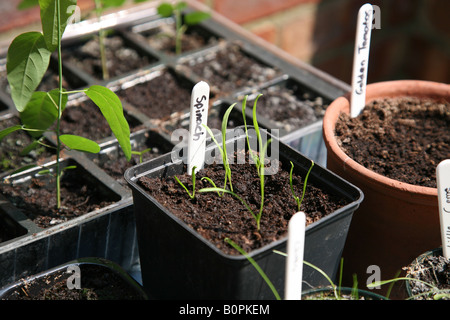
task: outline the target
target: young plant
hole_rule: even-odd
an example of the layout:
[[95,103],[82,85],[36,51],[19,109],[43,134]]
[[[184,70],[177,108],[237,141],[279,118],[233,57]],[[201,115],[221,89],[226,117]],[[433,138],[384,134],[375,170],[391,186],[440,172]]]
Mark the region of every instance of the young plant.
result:
[[[86,89],[74,91],[66,91],[62,86],[62,75],[61,40],[68,20],[76,7],[76,0],[39,0],[41,18],[42,32],[27,32],[18,36],[12,41],[7,54],[7,77],[11,90],[11,96],[16,108],[19,112],[22,124],[0,131],[0,138],[17,130],[26,130],[31,132],[34,137],[39,137],[56,122],[56,127],[54,132],[56,136],[56,186],[57,208],[61,206],[60,189],[61,170],[60,165],[60,152],[64,146],[68,148],[85,152],[96,153],[100,151],[99,145],[90,139],[70,134],[61,135],[61,118],[68,99],[67,95],[78,91],[87,95],[99,108],[110,126],[113,133],[116,137],[127,159],[130,160],[131,156],[130,129],[123,113],[123,108],[120,100],[114,92],[103,86],[93,85]],[[35,91],[48,68],[51,54],[57,50],[59,83],[58,88],[47,92]]]
[[183,20],[182,14],[183,10],[187,7],[187,3],[183,1],[179,1],[174,4],[169,3],[165,2],[159,5],[157,9],[159,15],[166,18],[174,16],[175,20],[175,51],[177,55],[181,54],[182,50],[182,39],[184,34],[189,26],[196,25],[205,20],[210,18],[210,14],[206,12],[202,11],[196,11],[190,12],[185,14]]
[[131,154],[138,155],[139,157],[139,163],[142,163],[143,161],[143,157],[145,153],[150,152],[152,148],[146,148],[146,149],[139,151],[131,151]]
[[291,164],[290,177],[289,176],[290,181],[290,185],[292,194],[297,204],[297,211],[300,211],[301,204],[304,198],[306,191],[307,182],[310,172],[311,172],[314,165],[314,161],[312,159],[311,161],[312,163],[308,171],[303,184],[303,189],[301,198],[297,197],[294,190],[292,178],[294,177],[292,176],[293,172],[294,166],[291,160]]
[[192,173],[191,174],[192,178],[192,182],[193,188],[192,194],[191,194],[186,186],[181,182],[177,176],[174,176],[175,180],[185,189],[191,199],[194,199],[195,197],[195,191],[196,176],[195,171],[196,167],[195,165],[192,169]]

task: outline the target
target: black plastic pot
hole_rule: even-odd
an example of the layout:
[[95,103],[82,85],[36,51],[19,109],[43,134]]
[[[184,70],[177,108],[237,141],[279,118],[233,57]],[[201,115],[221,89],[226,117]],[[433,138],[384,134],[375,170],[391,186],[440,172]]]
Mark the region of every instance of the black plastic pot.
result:
[[[72,289],[77,292],[91,292],[89,299],[86,295],[81,295],[80,300],[148,300],[147,295],[141,286],[132,278],[117,264],[109,260],[98,258],[81,258],[63,264],[32,276],[27,277],[16,282],[3,287],[0,291],[0,300],[74,300],[73,296],[69,295],[61,295],[61,293],[66,291],[70,293]],[[44,298],[40,294],[43,289],[52,290]],[[79,276],[80,288],[74,287],[78,284],[74,278]],[[60,287],[60,291],[55,289]]]
[[[323,288],[315,288],[303,291],[302,294],[302,300],[340,300],[335,298],[334,290],[330,287],[325,287]],[[390,300],[385,297],[380,295],[373,292],[368,291],[359,289],[357,289],[358,300]],[[357,300],[352,298],[352,288],[342,287],[338,289],[340,293],[340,299],[345,300]]]
[[[225,254],[203,238],[171,213],[170,209],[157,202],[136,183],[140,176],[163,177],[183,173],[183,163],[182,159],[172,161],[170,154],[163,156],[128,169],[124,175],[133,192],[143,285],[151,297],[165,299],[273,299],[274,295],[254,268],[245,257]],[[330,193],[337,194],[347,200],[349,204],[306,228],[305,260],[319,267],[333,278],[335,278],[352,215],[364,197],[359,189],[340,178],[318,164],[313,169],[307,183],[314,183]],[[285,258],[272,250],[286,251],[286,238],[249,253],[251,257],[260,265],[282,295],[284,288]],[[312,162],[297,151],[284,144],[274,137],[273,145],[278,145],[279,159],[282,163],[289,164],[289,160],[293,162],[297,174],[305,175]],[[304,280],[313,285],[319,285],[324,283],[323,275],[308,267],[304,267]],[[238,150],[245,147],[245,134],[239,134],[227,142],[228,150]],[[217,151],[215,145],[209,145],[206,152]],[[256,141],[255,135],[250,132],[250,141]]]
[[[22,278],[42,271],[70,260],[85,256],[94,256],[107,258],[120,264],[128,270],[138,263],[137,252],[132,248],[136,248],[134,216],[131,204],[131,194],[116,181],[101,171],[91,162],[84,158],[67,158],[62,160],[62,167],[70,165],[76,165],[80,176],[94,184],[104,194],[105,198],[114,202],[109,206],[92,211],[75,218],[47,228],[43,228],[34,223],[25,213],[4,196],[0,194],[0,225],[8,230],[9,237],[0,243],[0,285],[4,285]],[[23,183],[37,175],[41,168],[34,168],[7,178],[12,183]],[[49,161],[48,165],[51,169],[56,164]]]

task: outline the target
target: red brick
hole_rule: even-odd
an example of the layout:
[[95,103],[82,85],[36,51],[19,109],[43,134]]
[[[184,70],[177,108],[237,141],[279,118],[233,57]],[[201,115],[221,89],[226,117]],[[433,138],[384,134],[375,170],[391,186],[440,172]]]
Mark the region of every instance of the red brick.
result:
[[278,42],[278,33],[277,28],[274,23],[268,22],[264,22],[266,23],[259,24],[255,26],[249,27],[248,30],[259,37],[260,37],[268,42],[273,44],[277,44]]
[[320,1],[318,0],[247,0],[214,0],[214,10],[231,20],[239,24],[245,23],[256,19],[261,18],[280,11],[285,10],[300,4]]

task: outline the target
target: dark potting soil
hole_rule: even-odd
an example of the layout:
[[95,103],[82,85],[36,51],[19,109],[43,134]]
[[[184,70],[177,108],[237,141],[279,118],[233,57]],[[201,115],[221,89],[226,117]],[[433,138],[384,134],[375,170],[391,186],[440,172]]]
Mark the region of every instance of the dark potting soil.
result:
[[198,56],[183,63],[183,67],[188,69],[202,80],[206,81],[210,86],[212,91],[221,96],[230,94],[239,89],[241,90],[253,88],[266,82],[281,74],[280,72],[272,67],[265,65],[253,57],[245,53],[237,43],[221,42],[217,49]]
[[415,185],[436,188],[436,166],[443,160],[450,158],[450,103],[444,101],[422,100],[410,97],[405,98],[376,100],[366,106],[363,111],[358,117],[352,118],[345,114],[341,114],[336,124],[336,137],[339,145],[347,155],[363,166],[375,172],[393,179]]
[[[105,52],[107,63],[108,72],[110,78],[122,75],[134,70],[147,66],[157,60],[149,55],[142,55],[136,50],[128,46],[123,39],[123,38],[117,35],[112,35],[105,38]],[[69,63],[98,79],[103,80],[102,65],[100,57],[100,49],[98,37],[93,37],[92,39],[82,44],[70,46],[63,48],[62,55],[63,63]]]
[[[289,132],[313,123],[323,118],[324,113],[327,106],[324,102],[322,97],[315,97],[311,94],[306,92],[301,92],[298,87],[289,88],[281,85],[275,85],[259,91],[263,95],[258,99],[257,106],[257,113],[274,122],[276,126]],[[254,99],[247,99],[247,108],[253,108]]]
[[0,186],[0,191],[12,204],[18,208],[30,219],[37,225],[42,228],[46,228],[64,222],[113,203],[118,200],[113,197],[108,197],[98,184],[88,180],[85,174],[77,169],[69,169],[64,171],[64,174],[61,180],[61,206],[59,210],[57,209],[56,190],[56,182],[52,175],[45,175],[31,178],[31,181],[15,185],[4,181]]
[[81,288],[68,288],[67,282],[72,273],[68,273],[63,269],[55,273],[47,275],[42,278],[33,280],[22,285],[13,291],[9,293],[5,300],[141,300],[143,297],[136,293],[123,279],[113,272],[105,268],[100,268],[96,265],[82,264],[80,266],[81,278]]
[[120,98],[136,108],[151,119],[162,121],[169,119],[172,114],[179,113],[189,110],[191,93],[193,86],[190,82],[180,77],[167,70],[163,70],[160,75],[149,81],[141,83],[126,89],[118,91],[117,94]]
[[[86,100],[76,104],[66,107],[62,115],[61,128],[61,134],[72,134],[82,136],[98,142],[103,139],[114,136],[108,123],[97,106],[90,100]],[[126,112],[124,110],[124,115],[129,125],[131,133],[143,127],[141,123]]]
[[[38,145],[28,153],[21,156],[21,152],[35,140],[23,130],[18,130],[4,137],[0,142],[0,174],[10,170],[15,170],[30,164],[42,161],[51,157],[56,154],[52,150],[42,145]],[[0,120],[0,130],[17,125],[21,124],[19,117],[14,116]],[[51,145],[48,141],[44,141],[44,144]]]
[[[172,24],[163,24],[157,28],[140,33],[146,40],[149,46],[154,49],[172,55],[176,54],[175,31],[175,26]],[[218,39],[217,37],[201,32],[201,29],[195,28],[188,28],[181,38],[181,53],[197,50],[207,46],[213,45],[217,43]]]
[[[159,179],[155,178],[142,177],[138,183],[161,204],[182,220],[206,239],[225,252],[231,254],[238,253],[223,241],[227,237],[231,239],[247,252],[251,251],[286,236],[288,222],[292,215],[297,212],[297,205],[292,195],[289,182],[289,172],[282,170],[275,174],[265,176],[265,188],[264,209],[261,220],[261,229],[257,230],[255,219],[242,203],[236,198],[229,194],[225,194],[221,196],[214,192],[200,193],[196,191],[194,200],[190,198],[187,193],[173,177]],[[258,214],[261,199],[260,184],[255,166],[247,161],[246,164],[231,164],[233,190]],[[323,191],[308,181],[305,197],[301,206],[301,210],[306,212],[308,225],[318,220],[346,204],[346,200]],[[214,181],[218,187],[223,187],[224,177],[223,164],[209,165],[196,174],[196,190],[213,186],[201,177],[208,177]],[[303,178],[294,174],[293,181],[296,195],[301,197]],[[184,185],[192,192],[192,177],[184,174],[177,176]]]
[[[417,261],[411,265],[405,268],[408,276],[414,279],[418,279],[434,286],[439,290],[445,291],[448,294],[450,294],[450,260],[440,255],[435,255],[431,256],[427,256],[423,261]],[[420,295],[413,299],[420,300],[432,300],[436,292],[425,284],[417,281],[410,281],[411,291],[412,295]],[[447,296],[444,300],[450,300]]]

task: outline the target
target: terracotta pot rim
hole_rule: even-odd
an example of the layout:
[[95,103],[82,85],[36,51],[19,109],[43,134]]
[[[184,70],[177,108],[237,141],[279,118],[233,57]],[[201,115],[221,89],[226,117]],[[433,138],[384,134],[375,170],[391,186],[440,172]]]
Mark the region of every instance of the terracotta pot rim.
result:
[[[347,155],[338,145],[334,135],[335,125],[338,117],[341,112],[349,113],[350,109],[350,94],[349,93],[344,96],[340,97],[333,101],[327,109],[323,121],[323,131],[324,141],[328,151],[332,153],[342,162],[345,169],[346,170],[365,177],[373,184],[382,185],[396,191],[407,191],[414,194],[418,194],[428,196],[437,196],[437,188],[426,187],[411,184],[403,182],[384,176],[366,168],[358,163]],[[431,81],[411,80],[396,80],[392,81],[379,82],[367,85],[366,96],[366,103],[382,96],[387,97],[416,96],[423,97],[445,97],[450,99],[450,85]],[[417,89],[421,89],[419,95]]]

